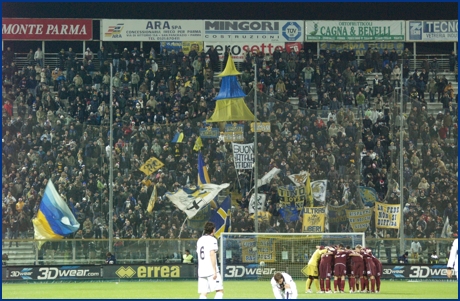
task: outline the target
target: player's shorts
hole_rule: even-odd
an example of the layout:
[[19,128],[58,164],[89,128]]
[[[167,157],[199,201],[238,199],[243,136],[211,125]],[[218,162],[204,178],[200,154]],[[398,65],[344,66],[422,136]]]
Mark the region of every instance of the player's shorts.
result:
[[308,265],[307,268],[307,275],[314,277],[318,277],[319,275],[319,270],[317,265]]
[[369,277],[372,276],[376,276],[377,274],[377,272],[374,264],[366,264],[365,273],[364,275]]
[[330,264],[328,263],[326,264],[320,264],[319,269],[319,274],[321,279],[330,278],[332,275],[332,268]]
[[342,264],[336,264],[334,267],[334,276],[338,277],[345,276],[346,276],[346,265]]
[[352,276],[351,270],[352,271],[351,265],[348,265],[347,263],[346,268],[346,276],[350,277],[351,276]]
[[212,292],[214,291],[223,290],[223,282],[220,273],[217,273],[217,277],[214,281],[213,276],[213,275],[206,277],[199,277],[198,280],[198,292],[199,294]]
[[356,262],[351,265],[351,275],[358,278],[363,276],[364,274],[364,264],[362,262],[356,263]]

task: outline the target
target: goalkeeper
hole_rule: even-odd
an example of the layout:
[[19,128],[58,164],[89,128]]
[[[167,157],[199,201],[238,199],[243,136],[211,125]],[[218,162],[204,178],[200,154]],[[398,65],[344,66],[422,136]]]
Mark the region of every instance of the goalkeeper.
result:
[[271,282],[272,287],[274,295],[276,299],[297,299],[298,294],[295,282],[289,274],[282,272],[283,273],[278,272],[272,277]]
[[308,278],[306,282],[306,293],[311,293],[311,284],[313,280],[315,283],[317,293],[318,292],[320,292],[320,285],[318,281],[319,274],[319,270],[318,268],[321,257],[321,255],[326,253],[329,251],[323,246],[316,246],[316,250],[315,251],[312,255],[309,261],[307,266],[307,270]]

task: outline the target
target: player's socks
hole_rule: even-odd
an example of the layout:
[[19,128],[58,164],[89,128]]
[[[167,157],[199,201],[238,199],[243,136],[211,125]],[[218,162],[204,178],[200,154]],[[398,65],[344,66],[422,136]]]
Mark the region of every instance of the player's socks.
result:
[[325,291],[324,283],[324,279],[320,279],[320,287],[321,291]]
[[375,278],[373,279],[371,279],[371,291],[374,292],[375,292],[375,285],[376,283]]
[[361,278],[361,289],[362,291],[366,290],[365,279],[363,278]]
[[316,288],[317,291],[321,290],[320,289],[320,284],[317,278],[315,278],[314,281]]
[[351,291],[354,291],[355,289],[355,279],[356,278],[353,277],[349,278],[349,287]]
[[334,279],[334,290],[337,291],[338,291],[340,286],[341,280],[342,279]]
[[310,278],[308,278],[306,282],[306,291],[310,290],[311,286],[312,279]]
[[355,287],[356,291],[359,291],[360,285],[360,279],[358,279],[358,282],[355,277],[354,281],[355,279]]
[[377,277],[376,280],[376,285],[377,291],[380,291],[380,287],[381,281],[380,277]]
[[326,278],[326,291],[330,291],[331,289],[330,283],[330,279],[328,278]]
[[223,299],[223,293],[221,292],[216,292],[214,299]]
[[350,283],[352,283],[351,279],[353,278],[349,277],[348,279],[348,283],[350,290],[354,290],[352,288],[355,286]]
[[340,288],[340,289],[343,293],[344,290],[345,284],[345,279],[341,279],[340,284],[339,282]]
[[200,295],[199,299],[207,299],[207,297],[202,295]]
[[285,296],[286,294],[286,299],[291,299],[292,297],[292,290],[290,289],[286,289]]

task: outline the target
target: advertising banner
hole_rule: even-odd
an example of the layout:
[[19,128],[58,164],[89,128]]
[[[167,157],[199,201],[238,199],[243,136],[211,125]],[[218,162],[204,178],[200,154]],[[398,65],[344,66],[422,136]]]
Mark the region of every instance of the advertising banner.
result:
[[305,21],[306,42],[315,41],[323,41],[327,40],[334,41],[388,41],[405,41],[405,21],[325,21],[319,20],[317,21]]
[[329,49],[331,52],[345,49],[350,50],[354,50],[357,56],[364,56],[368,48],[374,49],[376,48],[381,54],[386,48],[389,52],[394,48],[398,54],[401,55],[405,48],[405,42],[346,42],[342,43],[324,42],[319,42],[320,50],[325,50]]
[[378,228],[386,228],[399,229],[401,209],[401,205],[392,205],[376,202],[375,203],[375,226]]
[[[235,169],[251,169],[253,168],[254,158],[253,159],[254,144],[252,143],[246,144],[232,143],[233,154],[234,158]],[[233,132],[229,132],[227,133],[231,133]]]
[[75,279],[99,279],[102,277],[101,270],[101,266],[88,265],[86,266],[74,265],[76,266],[49,266],[45,267],[33,266],[10,266],[6,267],[5,279],[1,280],[61,280],[68,279],[66,280]]
[[406,40],[409,41],[434,42],[458,42],[458,20],[445,20],[443,21],[406,21]]
[[93,31],[91,19],[40,19],[2,18],[2,40],[30,40],[51,41],[55,40],[59,41],[72,40],[77,40],[81,41],[86,40],[92,40]]
[[204,52],[207,52],[212,45],[216,49],[219,56],[219,60],[223,60],[226,47],[229,47],[231,51],[233,60],[236,62],[243,62],[248,52],[258,52],[260,51],[266,54],[272,55],[276,48],[281,50],[285,48],[285,43],[281,42],[268,42],[266,41],[262,42],[252,41],[247,42],[204,42]]
[[382,279],[447,279],[447,266],[442,264],[432,265],[393,265],[383,264]]
[[225,278],[234,278],[255,279],[263,277],[271,278],[276,271],[276,267],[263,267],[256,263],[252,264],[227,265],[226,265],[224,269],[225,270],[224,274],[223,274]]
[[303,216],[302,233],[322,233],[326,232],[325,227],[326,207],[304,207],[303,212]]
[[373,210],[371,209],[359,209],[355,210],[346,210],[346,214],[349,222],[353,230],[353,232],[365,232],[366,230],[369,226],[371,219]]
[[164,41],[199,41],[203,40],[203,36],[202,32],[203,22],[202,20],[141,20],[119,19],[103,19],[100,21],[101,27],[101,35],[100,39],[103,41]]
[[257,263],[261,261],[270,262],[275,262],[276,257],[275,246],[274,240],[270,238],[264,238],[258,237],[257,239],[253,238],[253,239],[242,240],[241,242],[242,258],[242,262],[247,263]]
[[204,20],[204,42],[217,41],[221,41],[242,42],[246,41],[259,42],[303,42],[304,37],[303,28],[304,21],[299,20],[295,21],[263,20]]
[[196,265],[185,264],[185,265],[180,264],[178,265],[146,265],[107,265],[103,267],[104,277],[105,279],[110,278],[141,279],[176,279],[197,278]]

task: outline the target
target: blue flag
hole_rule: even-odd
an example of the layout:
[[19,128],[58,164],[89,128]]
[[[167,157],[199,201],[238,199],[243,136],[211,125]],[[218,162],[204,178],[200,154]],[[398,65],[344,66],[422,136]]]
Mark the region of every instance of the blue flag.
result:
[[286,223],[293,222],[297,221],[299,218],[298,211],[295,205],[289,205],[291,206],[286,206],[278,210],[281,216]]
[[220,204],[216,210],[212,212],[211,219],[209,220],[215,224],[216,232],[214,237],[219,238],[222,233],[229,229],[230,225],[227,226],[227,222],[229,219],[231,215],[231,200],[230,196],[227,196],[224,201]]
[[371,207],[374,206],[375,202],[378,202],[379,200],[378,194],[377,193],[374,189],[370,187],[358,186],[358,190],[360,194],[362,201],[363,202],[365,206]]

